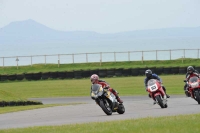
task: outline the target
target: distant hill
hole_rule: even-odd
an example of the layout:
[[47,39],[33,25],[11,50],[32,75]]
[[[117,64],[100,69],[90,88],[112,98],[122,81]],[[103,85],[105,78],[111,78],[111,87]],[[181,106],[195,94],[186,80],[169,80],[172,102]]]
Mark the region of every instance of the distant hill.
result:
[[23,42],[48,42],[55,41],[53,42],[59,41],[76,40],[77,38],[81,39],[96,36],[94,35],[98,35],[97,33],[93,32],[84,31],[84,32],[81,31],[67,32],[55,30],[45,26],[45,25],[36,22],[36,21],[29,19],[29,20],[13,22],[6,26],[2,28],[0,28],[0,43],[4,43],[8,42],[10,43]]
[[71,32],[64,31],[60,31],[52,29],[48,27],[33,20],[29,19],[29,20],[13,22],[4,27],[0,28],[0,44],[4,44],[29,43],[57,42],[78,41],[87,41],[96,40],[94,41],[103,40],[112,40],[114,39],[119,40],[139,38],[159,38],[178,37],[200,37],[200,27],[188,28],[168,28],[164,29],[144,30],[132,31],[122,32],[111,34],[102,34],[91,31],[69,31]]

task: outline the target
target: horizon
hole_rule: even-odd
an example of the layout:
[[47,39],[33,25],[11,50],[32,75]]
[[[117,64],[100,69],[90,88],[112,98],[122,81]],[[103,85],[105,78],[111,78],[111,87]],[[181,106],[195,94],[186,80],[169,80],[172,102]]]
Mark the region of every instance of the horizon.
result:
[[[166,28],[152,29],[147,29],[139,30],[125,31],[113,33],[99,33],[95,31],[82,31],[85,32],[94,32],[100,34],[113,34],[127,32],[142,31],[157,30],[170,29],[174,29],[189,28],[200,28],[200,24],[199,26],[191,27],[170,27]],[[0,27],[0,29],[2,29],[14,23],[19,23],[23,22],[32,21],[36,23],[47,27],[48,28],[52,29],[52,30],[61,31],[63,30],[60,30],[54,29],[50,27],[49,27],[46,25],[38,22],[32,19],[27,19],[25,20],[13,21],[3,27]],[[81,31],[77,31],[79,30],[75,31],[62,31],[65,32],[83,32]]]

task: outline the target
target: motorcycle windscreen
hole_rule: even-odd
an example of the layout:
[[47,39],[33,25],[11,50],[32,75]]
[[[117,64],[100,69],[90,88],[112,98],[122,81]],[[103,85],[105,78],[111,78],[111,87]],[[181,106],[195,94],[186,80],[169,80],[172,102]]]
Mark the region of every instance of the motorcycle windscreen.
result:
[[195,77],[191,77],[189,80],[189,82],[193,83],[198,81],[198,77],[194,76]]
[[92,88],[92,93],[96,94],[95,95],[99,93],[99,92],[103,92],[103,89],[101,85],[97,84],[93,84],[91,88]]
[[189,80],[190,84],[192,88],[195,88],[199,86],[198,79],[198,77],[194,76],[196,77],[191,77]]
[[93,89],[91,90],[95,92],[99,90],[100,86],[99,84],[93,84],[91,88]]
[[149,86],[151,86],[155,84],[156,82],[156,80],[154,79],[150,79],[147,84]]

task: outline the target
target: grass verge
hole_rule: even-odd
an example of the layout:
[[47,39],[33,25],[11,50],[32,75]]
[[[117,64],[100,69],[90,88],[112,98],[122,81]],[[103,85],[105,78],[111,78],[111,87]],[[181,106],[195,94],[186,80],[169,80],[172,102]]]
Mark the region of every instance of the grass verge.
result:
[[148,132],[157,133],[196,133],[200,132],[200,125],[199,127],[200,119],[200,114],[195,114],[191,115],[181,115],[175,116],[159,117],[157,118],[151,117],[139,119],[123,120],[119,121],[105,122],[99,122],[83,124],[64,125],[60,126],[46,126],[34,127],[24,128],[12,129],[0,130],[1,133],[53,133],[101,133],[105,132],[106,133],[118,133],[122,132],[129,133],[150,133]]

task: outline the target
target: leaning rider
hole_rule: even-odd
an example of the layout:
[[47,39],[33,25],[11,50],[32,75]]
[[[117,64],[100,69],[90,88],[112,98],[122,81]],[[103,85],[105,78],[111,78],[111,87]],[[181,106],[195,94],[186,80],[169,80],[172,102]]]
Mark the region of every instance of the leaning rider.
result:
[[[146,78],[144,80],[145,89],[147,92],[148,87],[147,89],[147,84],[150,79],[157,79],[161,84],[162,82],[161,78],[157,75],[158,74],[152,73],[153,72],[149,69],[145,71]],[[162,84],[162,87],[166,94],[166,89]],[[167,93],[166,95],[168,99],[170,97]],[[152,97],[150,95],[149,93],[149,97]],[[154,103],[155,105],[155,102]]]
[[96,74],[92,74],[94,75],[91,75],[90,79],[92,84],[98,84],[102,85],[102,88],[108,88],[109,91],[113,93],[116,97],[116,98],[119,103],[123,103],[123,102],[119,96],[118,95],[117,91],[112,88],[110,88],[109,84],[106,82],[102,80],[99,80],[99,76]]
[[199,79],[200,75],[198,71],[193,68],[195,67],[189,66],[187,67],[186,80],[186,84],[184,86],[184,90],[187,97],[190,97],[190,95],[188,91],[189,91],[188,88],[189,90],[188,84],[187,84],[189,80],[192,76],[197,76]]

